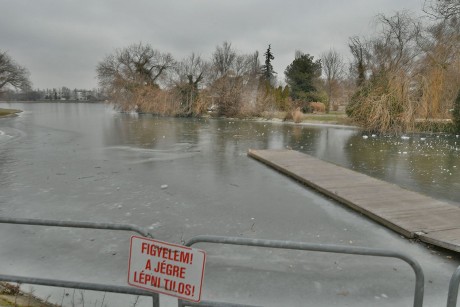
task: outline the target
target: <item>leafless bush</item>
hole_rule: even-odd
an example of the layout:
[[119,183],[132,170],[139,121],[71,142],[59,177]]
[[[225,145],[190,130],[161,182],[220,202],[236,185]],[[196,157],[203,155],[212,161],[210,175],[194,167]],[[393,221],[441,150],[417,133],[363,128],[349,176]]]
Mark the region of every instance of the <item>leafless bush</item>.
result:
[[361,89],[354,97],[353,105],[347,110],[353,119],[368,131],[377,131],[387,133],[398,133],[413,129],[414,123],[414,111],[413,107],[414,103],[409,91],[410,85],[410,81],[404,74],[392,72],[387,72],[386,74],[373,79],[368,86]]
[[297,108],[291,112],[291,114],[292,118],[295,123],[299,123],[302,122],[303,118],[303,114],[300,109],[301,108]]
[[217,105],[218,109],[218,114],[222,116],[235,116],[239,113],[240,109],[240,105],[242,101],[242,95],[243,85],[241,77],[236,77],[224,76],[214,82],[211,88],[212,93],[215,97],[215,101]]
[[389,132],[398,133],[412,128],[414,124],[415,103],[413,90],[414,78],[413,72],[419,50],[416,45],[416,39],[419,32],[419,25],[406,12],[398,12],[394,16],[388,17],[382,15],[378,16],[378,21],[382,28],[380,35],[364,45],[368,46],[368,64],[370,76],[369,80],[365,81],[353,96],[347,108],[347,114],[365,129],[371,131]]
[[326,107],[324,103],[318,102],[312,102],[311,101],[310,106],[312,110],[312,111],[317,113],[318,112],[324,113],[326,111]]
[[[133,92],[133,96],[132,103],[134,103],[136,111],[140,113],[149,113],[156,114],[164,116],[173,116],[184,113],[183,112],[180,101],[173,91],[168,90],[164,90],[154,87],[143,87],[138,89]],[[185,108],[189,108],[186,105]]]

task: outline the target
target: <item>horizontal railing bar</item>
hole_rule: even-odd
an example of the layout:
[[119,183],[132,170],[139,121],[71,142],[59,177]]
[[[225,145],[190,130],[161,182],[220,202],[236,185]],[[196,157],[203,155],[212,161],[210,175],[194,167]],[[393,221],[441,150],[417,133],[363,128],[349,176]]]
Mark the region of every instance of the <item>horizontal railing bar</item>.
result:
[[424,289],[424,273],[419,263],[414,259],[408,255],[399,252],[388,250],[372,248],[353,246],[334,245],[309,243],[302,242],[273,240],[233,237],[229,237],[205,235],[202,235],[193,237],[184,244],[189,247],[198,243],[211,243],[237,245],[272,248],[324,252],[360,255],[398,258],[404,261],[410,265],[414,271],[416,279],[415,280],[414,307],[422,307],[423,303]]
[[230,303],[216,302],[204,301],[199,302],[201,303],[185,302],[179,302],[179,307],[196,307],[194,306],[203,307],[261,307],[259,306],[250,305],[236,304]]
[[0,280],[2,281],[19,283],[40,285],[45,286],[59,287],[66,288],[73,288],[77,289],[98,291],[107,292],[127,294],[133,295],[148,296],[158,296],[157,293],[147,291],[131,287],[123,286],[108,285],[93,283],[82,282],[39,278],[19,276],[9,275],[0,275]]
[[0,217],[0,223],[9,224],[33,225],[44,226],[64,227],[71,228],[81,228],[98,229],[113,230],[132,231],[137,233],[143,236],[153,238],[153,237],[149,232],[142,228],[135,225],[129,224],[104,223],[96,222],[69,221],[52,220],[44,219],[34,219],[18,218]]
[[[51,279],[37,278],[20,276],[6,275],[0,275],[0,279],[1,281],[25,284],[31,284],[45,286],[80,289],[85,290],[106,292],[153,297],[157,302],[159,297],[158,293],[146,291],[138,288],[124,286],[108,285],[93,283],[82,282]],[[188,302],[183,302],[181,306],[218,307],[258,307],[256,306],[242,305],[208,301],[202,301],[198,303]]]

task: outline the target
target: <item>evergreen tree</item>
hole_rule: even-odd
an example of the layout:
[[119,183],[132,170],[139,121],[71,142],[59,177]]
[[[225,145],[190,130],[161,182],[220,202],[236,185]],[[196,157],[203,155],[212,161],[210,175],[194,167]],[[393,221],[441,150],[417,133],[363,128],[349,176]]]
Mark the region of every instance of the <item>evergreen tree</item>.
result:
[[290,88],[290,94],[293,99],[302,99],[308,101],[318,101],[318,93],[314,82],[319,79],[322,71],[321,60],[314,61],[312,56],[305,54],[299,54],[296,58],[285,70],[286,81]]
[[273,54],[271,50],[271,46],[269,43],[269,45],[265,53],[264,52],[265,60],[265,65],[263,65],[261,69],[263,78],[268,81],[271,82],[273,79],[276,72],[274,72],[271,62],[274,58]]
[[454,101],[453,118],[453,122],[456,133],[459,133],[460,131],[460,89],[459,91],[456,100]]

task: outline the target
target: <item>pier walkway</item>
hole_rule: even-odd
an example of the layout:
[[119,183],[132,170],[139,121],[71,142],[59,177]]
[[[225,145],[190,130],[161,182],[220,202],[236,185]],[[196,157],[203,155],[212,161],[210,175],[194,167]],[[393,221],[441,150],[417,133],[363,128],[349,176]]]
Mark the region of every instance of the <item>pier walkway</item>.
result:
[[395,185],[316,158],[293,150],[248,150],[248,156],[260,161],[293,178],[335,200],[346,205],[408,238],[417,238],[424,242],[437,246],[455,251],[460,253],[460,207],[428,197],[419,193],[408,190]]

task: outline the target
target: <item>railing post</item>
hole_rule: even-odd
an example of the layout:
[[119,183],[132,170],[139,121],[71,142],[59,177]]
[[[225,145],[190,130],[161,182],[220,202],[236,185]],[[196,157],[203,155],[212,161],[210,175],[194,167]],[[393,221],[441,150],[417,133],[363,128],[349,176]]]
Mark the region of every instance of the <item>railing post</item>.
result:
[[455,307],[457,304],[458,295],[460,280],[460,266],[459,266],[452,276],[449,285],[448,295],[447,302],[447,307]]
[[152,298],[152,306],[155,307],[160,307],[159,296],[160,295],[153,295]]

